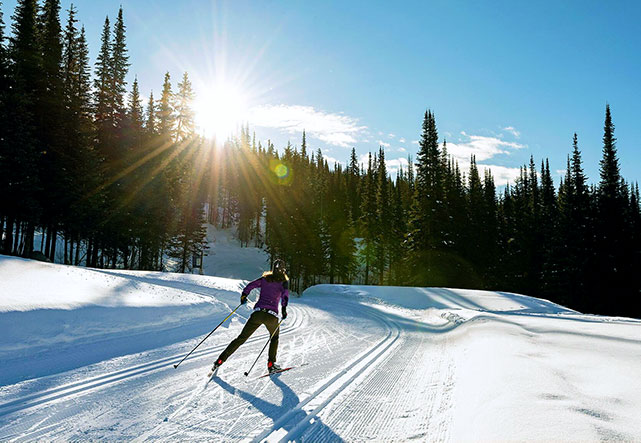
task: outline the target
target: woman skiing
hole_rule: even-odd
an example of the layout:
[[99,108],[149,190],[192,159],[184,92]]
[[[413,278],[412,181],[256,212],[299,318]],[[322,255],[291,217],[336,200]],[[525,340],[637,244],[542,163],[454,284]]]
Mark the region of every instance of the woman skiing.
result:
[[268,371],[272,373],[281,369],[276,363],[277,352],[279,340],[279,303],[282,307],[281,312],[283,321],[287,316],[286,306],[289,298],[288,283],[289,279],[283,261],[277,258],[273,263],[272,271],[263,273],[262,277],[249,283],[243,290],[241,296],[241,304],[246,303],[249,293],[256,288],[260,288],[260,295],[253,312],[238,337],[232,341],[220,355],[214,364],[212,372],[219,368],[255,331],[261,325],[265,325],[271,336],[268,361]]

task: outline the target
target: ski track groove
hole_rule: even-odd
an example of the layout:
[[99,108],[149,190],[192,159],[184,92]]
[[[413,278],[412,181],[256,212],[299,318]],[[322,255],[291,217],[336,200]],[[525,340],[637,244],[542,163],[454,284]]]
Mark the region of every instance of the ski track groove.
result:
[[[1,404],[0,405],[0,417],[38,405],[96,388],[99,388],[120,381],[129,379],[137,375],[145,374],[154,370],[166,368],[168,362],[176,361],[184,355],[182,354],[164,358],[143,364],[94,377],[54,388],[34,394],[30,394],[24,397]],[[221,352],[227,345],[219,345],[199,351],[195,351],[189,359],[190,360],[200,359]],[[293,324],[286,329],[284,327],[281,335],[285,335],[300,327],[300,324]],[[253,343],[257,341],[264,340],[264,337],[253,337],[247,340],[247,343]]]
[[[191,430],[199,435],[206,431],[216,432],[216,440],[242,440],[263,441],[277,437],[281,441],[326,441],[338,438],[350,441],[396,441],[395,436],[385,432],[392,424],[407,418],[412,429],[411,439],[446,441],[449,437],[454,379],[454,362],[445,356],[444,338],[436,341],[435,346],[424,346],[425,337],[417,338],[398,323],[385,317],[385,313],[366,305],[360,305],[357,320],[375,320],[383,326],[387,334],[339,368],[314,391],[296,404],[286,405],[289,409],[275,421],[247,400],[224,407],[228,393],[220,389],[217,400],[216,416],[201,412],[211,407],[211,397],[201,396],[212,380],[180,393],[182,397],[172,404],[179,406],[168,415],[162,411],[155,415],[168,418],[145,432],[127,436],[126,430],[137,427],[125,418],[101,429],[112,432],[124,422],[129,425],[117,437],[138,441],[175,439]],[[65,401],[73,403],[53,410],[52,414],[19,424],[7,435],[0,435],[0,439],[32,440],[37,439],[91,439],[89,432],[97,429],[77,430],[72,435],[60,424],[76,416],[86,422],[122,408],[123,402],[114,402],[87,417],[87,412],[92,410],[91,400],[83,395],[115,383],[124,382],[164,368],[184,355],[180,354],[78,381],[22,397],[0,405],[0,418],[27,409]],[[328,329],[315,329],[304,335],[297,335],[289,345],[289,354],[296,360],[307,361],[307,356],[319,349],[331,356],[334,352],[332,343],[366,342],[377,335],[364,333],[358,328],[338,328],[331,323]],[[293,310],[294,322],[281,330],[281,335],[289,335],[308,323],[313,314],[308,306],[302,305]],[[223,350],[223,345],[196,351],[190,359],[202,359]],[[417,373],[427,367],[431,368],[428,381],[416,390],[415,381],[426,375]],[[347,308],[347,322],[355,303],[332,301]],[[265,382],[254,396],[259,399],[271,385]],[[265,337],[251,337],[246,344],[264,341]],[[218,433],[221,425],[233,421],[226,431]],[[288,435],[273,434],[284,429]],[[405,395],[391,395],[401,390]],[[262,431],[252,438],[255,430]],[[379,399],[393,399],[386,403]],[[193,410],[203,410],[196,415]]]
[[[397,335],[393,337],[394,329],[378,311],[371,310],[373,314],[387,330],[387,335],[365,351],[360,352],[359,356],[342,368],[341,372],[333,377],[313,393],[297,404],[293,404],[288,411],[275,422],[259,412],[251,412],[257,410],[252,404],[242,403],[243,411],[240,416],[230,414],[229,409],[224,412],[225,416],[232,416],[233,423],[222,436],[220,434],[215,438],[224,441],[251,439],[251,431],[257,429],[264,431],[252,440],[259,441],[284,424],[292,425],[292,420],[299,414],[306,415],[303,407],[321,395],[329,396],[316,409],[312,415],[307,415],[301,420],[294,420],[293,426],[299,426],[312,418],[337,395],[350,385],[351,381],[358,376],[358,372],[340,385],[332,390],[333,385],[340,381],[342,377],[361,363],[382,347],[388,344],[383,351],[373,359],[378,358],[389,349],[400,335],[400,330],[396,331]],[[183,413],[181,416],[182,422],[175,422],[178,428],[171,432],[160,435],[154,435],[156,431],[165,424],[161,423],[152,431],[135,441],[141,441],[152,439],[170,440],[187,429],[196,428],[202,430],[210,422],[209,418],[199,419],[190,414]],[[324,348],[327,337],[324,330],[316,329],[308,336],[316,348]],[[271,385],[264,383],[259,392],[255,396],[260,398],[262,393]],[[347,303],[339,303],[352,309],[354,304]],[[225,419],[220,415],[216,418],[224,424]],[[242,427],[238,426],[242,418]],[[264,424],[269,420],[272,424]]]
[[[323,428],[311,425],[300,437],[300,441],[328,441],[331,437],[330,430],[348,441],[398,441],[398,436],[385,431],[397,428],[400,421],[404,421],[403,428],[415,439],[428,439],[432,441],[444,441],[448,440],[449,419],[448,412],[451,406],[451,392],[453,385],[453,368],[451,360],[444,358],[444,347],[439,345],[437,349],[424,347],[425,338],[411,339],[414,334],[410,332],[392,352],[363,380],[352,390],[334,400],[335,407],[323,412],[320,417],[327,426]],[[416,380],[422,380],[420,372],[424,367],[434,367],[430,372],[428,381],[420,386],[416,386]],[[431,365],[424,365],[426,359],[435,355],[439,356],[438,360],[430,359]],[[446,383],[440,383],[443,370],[447,371]],[[389,395],[395,392],[403,392],[403,395]],[[424,406],[430,405],[429,409]]]
[[[282,437],[281,441],[291,441],[296,439],[300,436],[311,426],[316,426],[318,422],[310,423],[318,414],[342,392],[351,387],[353,383],[361,374],[360,370],[353,375],[349,375],[347,381],[340,380],[365,361],[364,370],[369,367],[385,356],[401,335],[401,329],[396,324],[392,324],[385,319],[383,315],[372,309],[369,314],[385,325],[388,333],[386,337],[364,352],[355,360],[348,364],[336,375],[304,400],[300,402],[274,423],[270,428],[253,438],[254,443],[269,440],[270,435],[285,426],[290,429],[286,436]],[[310,412],[305,411],[304,407],[321,395],[326,396],[324,400]],[[301,418],[296,420],[296,416],[301,412],[305,415]],[[377,352],[379,352],[368,361],[368,357]],[[332,386],[338,383],[337,387]]]
[[[185,355],[181,353],[142,364],[63,385],[0,404],[0,418],[36,407],[43,408],[50,404],[70,399],[76,402],[79,397],[120,382],[126,382],[138,376],[142,376],[158,370],[170,368],[169,363],[177,361]],[[0,434],[0,439],[31,439],[43,434],[47,428],[58,426],[61,421],[81,411],[73,406],[63,409],[70,412],[61,415],[59,410],[44,419],[40,419],[40,424],[53,420],[54,424],[42,426],[34,432],[29,432],[34,426],[31,421],[17,426],[8,434]],[[294,312],[303,309],[296,307],[293,311],[293,323],[282,329],[281,336],[289,335],[297,330],[304,324],[305,316]],[[195,351],[188,360],[196,360],[218,354],[228,345],[225,344]],[[255,336],[247,340],[246,344],[262,342],[266,339],[262,336]],[[99,413],[102,415],[110,411],[109,410]],[[201,389],[200,385],[195,389]]]
[[[186,409],[193,409],[198,405],[200,400],[199,395],[206,390],[207,386],[211,383],[212,378],[208,379],[204,386],[198,386],[190,397],[179,407],[167,417],[167,421],[162,421],[152,429],[135,438],[135,441],[145,441],[151,438],[155,440],[160,439],[166,440],[184,431],[185,428],[192,428],[203,424],[209,419],[194,419],[193,414],[180,414]],[[298,306],[293,310],[295,317],[294,319],[296,327],[286,332],[294,332],[307,323],[306,321],[310,315],[306,306]],[[234,408],[225,410],[224,414],[227,415],[232,412],[242,409],[242,414],[246,414],[250,407],[244,404],[242,404]],[[175,426],[179,428],[167,434],[155,435],[158,430],[169,425]],[[231,432],[241,417],[238,417],[222,438],[225,439]],[[176,421],[180,416],[186,423]],[[195,398],[196,400],[195,405],[190,405]],[[284,329],[280,336],[285,335]],[[268,386],[264,385],[263,390]],[[245,343],[250,343],[250,339]],[[244,422],[245,428],[247,423]],[[265,337],[262,337],[263,342]]]

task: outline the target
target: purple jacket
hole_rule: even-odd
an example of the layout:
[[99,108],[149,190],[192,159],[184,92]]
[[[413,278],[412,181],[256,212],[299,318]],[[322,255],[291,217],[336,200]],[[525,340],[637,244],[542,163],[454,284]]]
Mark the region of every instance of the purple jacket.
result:
[[254,309],[259,308],[267,309],[279,313],[279,302],[283,307],[287,306],[289,297],[288,282],[270,281],[266,277],[262,277],[253,281],[246,286],[243,291],[243,295],[248,295],[250,291],[256,288],[260,288],[260,294],[258,302],[255,305]]

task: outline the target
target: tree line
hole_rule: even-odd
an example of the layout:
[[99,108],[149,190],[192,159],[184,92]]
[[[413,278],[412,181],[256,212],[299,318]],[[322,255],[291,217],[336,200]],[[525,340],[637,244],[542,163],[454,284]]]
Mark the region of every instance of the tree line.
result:
[[[109,17],[105,19],[99,51],[92,75],[85,29],[78,24],[76,7],[70,6],[65,26],[60,25],[60,0],[19,0],[12,18],[11,34],[7,39],[0,11],[0,193],[3,197],[0,212],[1,252],[29,257],[38,249],[53,262],[59,237],[64,239],[64,263],[97,267],[120,267],[138,269],[166,269],[166,257],[173,257],[179,271],[189,269],[192,255],[204,247],[204,213],[194,168],[206,147],[195,132],[192,107],[194,95],[189,77],[185,72],[174,93],[169,72],[165,75],[159,100],[151,93],[144,113],[137,78],[128,90],[126,78],[130,67],[126,41],[126,28],[121,7],[112,26]],[[40,245],[34,244],[35,232],[40,233]]]
[[[641,281],[635,273],[641,266],[641,215],[638,186],[626,182],[621,175],[610,108],[606,106],[599,182],[591,185],[584,173],[578,139],[575,133],[565,175],[555,187],[547,160],[524,164],[515,183],[498,193],[490,171],[479,172],[474,156],[464,172],[438,137],[435,115],[429,110],[424,114],[418,154],[393,177],[388,173],[384,148],[369,154],[366,164],[359,161],[353,148],[347,165],[330,165],[320,149],[310,149],[304,131],[299,147],[289,143],[279,151],[269,139],[264,146],[246,126],[234,137],[222,144],[202,139],[195,132],[193,107],[194,93],[186,72],[173,90],[171,75],[166,72],[157,101],[152,93],[143,107],[137,79],[128,87],[129,64],[122,7],[113,25],[106,18],[97,59],[92,73],[84,28],[78,25],[75,7],[70,7],[65,27],[60,24],[60,0],[20,0],[14,12],[10,37],[6,37],[0,12],[0,229],[2,253],[30,257],[37,249],[53,260],[59,239],[63,239],[64,263],[96,267],[188,271],[193,257],[205,249],[205,222],[236,230],[242,246],[262,247],[272,256],[286,260],[296,292],[321,282],[454,287],[511,291],[544,297],[585,312],[641,316]],[[38,232],[41,245],[34,244]]]
[[609,104],[605,110],[603,150],[598,184],[590,184],[584,172],[577,134],[573,136],[566,171],[557,187],[553,181],[548,159],[523,165],[517,180],[498,193],[490,170],[480,173],[473,155],[468,170],[462,172],[457,161],[447,152],[447,142],[439,142],[434,113],[427,111],[424,116],[417,158],[392,179],[386,168],[385,149],[370,154],[366,165],[360,164],[353,149],[347,167],[338,163],[330,167],[321,150],[309,153],[304,131],[300,148],[288,144],[280,154],[269,141],[264,148],[245,128],[238,139],[227,144],[224,156],[215,162],[213,187],[209,191],[209,207],[220,209],[209,214],[209,221],[223,227],[237,226],[241,244],[263,247],[272,255],[286,259],[292,274],[292,288],[299,290],[320,282],[453,287],[509,291],[546,298],[584,312],[619,315],[641,315],[641,281],[637,273],[641,266],[641,212],[638,184],[627,183],[621,175]]

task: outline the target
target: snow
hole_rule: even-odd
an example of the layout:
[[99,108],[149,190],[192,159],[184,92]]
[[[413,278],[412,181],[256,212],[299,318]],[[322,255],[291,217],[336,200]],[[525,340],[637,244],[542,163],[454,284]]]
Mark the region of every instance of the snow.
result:
[[290,300],[289,316],[282,326],[278,361],[295,369],[264,379],[266,357],[264,353],[249,377],[244,376],[269,336],[263,327],[235,353],[209,382],[205,376],[215,358],[239,332],[252,310],[249,302],[177,369],[172,367],[238,304],[239,289],[268,266],[265,254],[254,248],[238,248],[228,231],[215,232],[217,253],[205,258],[205,272],[217,272],[219,277],[165,273],[86,269],[0,256],[0,440],[76,440],[359,441],[430,441],[503,440],[550,441],[641,440],[641,320],[581,314],[548,301],[516,294],[458,289],[319,285]]
[[102,270],[45,263],[0,255],[0,273],[2,281],[0,288],[0,348],[0,385],[49,373],[52,369],[65,370],[100,361],[106,357],[138,351],[192,337],[212,322],[211,318],[230,311],[229,306],[238,303],[238,292],[242,282],[226,278],[115,270]]
[[265,271],[270,269],[270,265],[267,254],[261,249],[252,246],[240,248],[233,229],[216,229],[211,225],[207,225],[207,235],[209,248],[203,260],[203,273],[207,275],[212,275],[247,280],[252,280],[261,275]]

